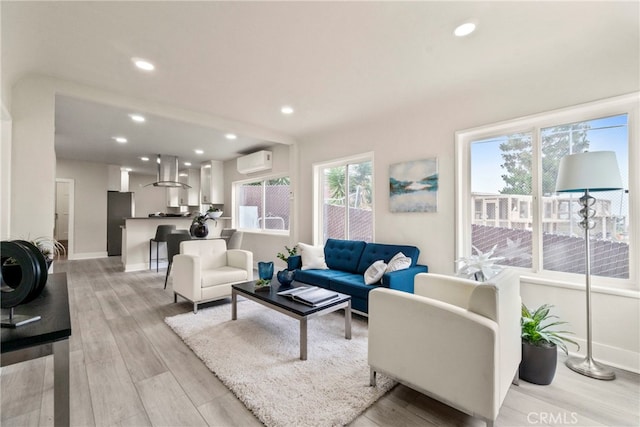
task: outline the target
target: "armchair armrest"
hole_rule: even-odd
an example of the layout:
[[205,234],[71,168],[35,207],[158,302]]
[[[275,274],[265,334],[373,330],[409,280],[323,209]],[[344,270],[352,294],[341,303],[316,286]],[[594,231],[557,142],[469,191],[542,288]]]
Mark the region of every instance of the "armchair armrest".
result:
[[253,280],[253,253],[249,251],[237,249],[227,250],[227,265],[237,268],[242,269],[247,271],[248,276],[248,280]]
[[394,289],[410,293],[414,293],[414,276],[419,273],[426,273],[428,270],[427,266],[421,265],[417,265],[406,269],[392,272],[384,274],[381,280],[382,286],[387,288]]
[[175,292],[193,301],[201,299],[201,261],[199,256],[183,254],[176,254],[173,259],[172,269],[173,281],[173,288]]
[[466,402],[466,408],[486,418],[495,419],[499,409],[498,400],[497,378],[499,368],[498,343],[498,325],[494,321],[456,306],[421,296],[378,287],[369,293],[369,319],[368,360],[372,369],[389,375],[419,390],[424,390],[446,402]]

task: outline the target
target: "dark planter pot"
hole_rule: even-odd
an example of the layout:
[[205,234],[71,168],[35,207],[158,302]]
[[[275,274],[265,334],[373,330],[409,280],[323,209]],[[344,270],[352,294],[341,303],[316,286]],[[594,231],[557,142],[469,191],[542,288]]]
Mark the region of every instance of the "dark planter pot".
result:
[[540,385],[547,385],[551,383],[555,375],[557,363],[557,348],[555,344],[549,345],[537,346],[522,340],[522,360],[519,369],[519,377],[528,382]]
[[302,263],[301,262],[301,256],[299,255],[293,255],[295,256],[290,256],[287,260],[287,270],[293,270],[301,268]]
[[190,233],[192,237],[197,238],[203,238],[207,237],[208,233],[208,228],[206,224],[201,224],[195,223],[191,225],[190,229]]

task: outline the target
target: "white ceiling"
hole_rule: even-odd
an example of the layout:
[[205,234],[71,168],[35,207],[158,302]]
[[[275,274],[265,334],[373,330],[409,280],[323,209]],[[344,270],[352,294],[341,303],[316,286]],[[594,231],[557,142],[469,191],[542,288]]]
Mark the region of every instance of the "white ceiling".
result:
[[[629,91],[639,89],[639,2],[187,2],[2,2],[2,91],[26,74],[45,74],[119,94],[211,116],[231,119],[297,138],[421,102],[478,87],[498,87],[506,82],[512,85],[590,85],[610,79]],[[56,150],[60,157],[86,158],[134,167],[139,155],[160,153],[195,159],[193,149],[203,144],[207,158],[232,158],[267,142],[241,136],[233,146],[222,136],[228,129],[207,129],[156,116],[142,126],[119,120],[131,111],[58,96],[56,118]],[[479,29],[466,39],[452,36],[453,27],[468,20],[476,21]],[[131,57],[146,58],[156,64],[155,72],[143,73],[132,67]],[[125,147],[115,144],[110,137],[126,133],[130,141]],[[283,104],[291,104],[297,112],[285,117],[278,111]]]

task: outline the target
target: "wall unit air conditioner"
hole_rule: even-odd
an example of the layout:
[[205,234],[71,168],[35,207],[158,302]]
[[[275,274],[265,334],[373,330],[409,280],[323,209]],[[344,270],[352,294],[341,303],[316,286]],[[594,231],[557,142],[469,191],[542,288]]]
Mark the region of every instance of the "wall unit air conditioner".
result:
[[272,167],[272,152],[263,150],[248,155],[237,158],[237,169],[239,173],[246,174],[271,169]]

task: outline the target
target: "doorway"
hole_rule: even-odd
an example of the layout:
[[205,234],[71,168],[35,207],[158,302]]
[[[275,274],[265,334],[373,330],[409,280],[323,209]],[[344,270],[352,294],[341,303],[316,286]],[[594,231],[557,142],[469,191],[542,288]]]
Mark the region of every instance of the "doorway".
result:
[[65,247],[67,259],[73,259],[74,250],[73,246],[73,211],[74,205],[73,201],[74,197],[74,179],[68,179],[56,178],[55,205],[54,238],[60,242]]

